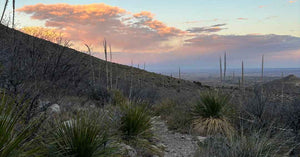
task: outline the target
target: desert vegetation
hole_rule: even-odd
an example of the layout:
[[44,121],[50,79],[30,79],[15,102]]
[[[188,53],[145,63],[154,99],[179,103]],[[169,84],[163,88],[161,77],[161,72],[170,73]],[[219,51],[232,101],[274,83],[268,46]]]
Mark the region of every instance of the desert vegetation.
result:
[[[80,52],[70,48],[71,41],[62,39],[58,34],[52,34],[57,40],[53,41],[46,35],[36,32],[31,36],[10,28],[1,24],[0,29],[0,148],[0,157],[25,156],[64,156],[87,157],[110,156],[120,157],[149,156],[167,156],[166,145],[162,143],[163,139],[155,127],[167,125],[166,133],[180,136],[178,141],[186,140],[195,145],[196,149],[188,154],[201,157],[208,156],[241,157],[296,156],[300,154],[300,126],[299,87],[293,84],[300,79],[292,76],[278,80],[282,88],[278,89],[278,82],[264,82],[264,56],[262,56],[262,64],[261,81],[253,86],[245,87],[244,72],[244,62],[241,63],[242,74],[239,87],[223,86],[228,79],[226,53],[224,55],[224,68],[221,56],[219,61],[221,86],[212,86],[204,85],[199,82],[192,82],[181,79],[182,69],[178,69],[178,78],[166,76],[145,71],[145,64],[143,69],[112,63],[112,50],[109,41],[103,40],[104,60],[93,57],[91,45],[85,44],[88,53]],[[283,85],[296,90],[284,92]],[[5,8],[2,13],[1,22],[5,12]]]

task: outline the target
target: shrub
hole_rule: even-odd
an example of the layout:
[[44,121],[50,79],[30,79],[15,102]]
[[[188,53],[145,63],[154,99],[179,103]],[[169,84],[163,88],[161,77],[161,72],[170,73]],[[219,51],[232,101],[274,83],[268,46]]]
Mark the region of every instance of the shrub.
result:
[[25,106],[20,109],[19,110],[15,104],[15,100],[14,100],[8,97],[4,94],[1,96],[0,109],[0,157],[26,156],[32,156],[39,150],[35,148],[31,148],[30,145],[35,141],[33,138],[34,133],[36,130],[36,121],[32,121],[28,124],[25,126],[21,125],[22,123],[22,117],[24,112]]
[[94,117],[92,118],[86,114],[82,114],[84,115],[78,116],[74,119],[68,121],[62,122],[56,122],[56,127],[54,131],[51,135],[50,141],[50,145],[48,146],[49,156],[71,156],[80,157],[109,156],[114,153],[114,149],[111,145],[111,141],[105,128],[98,123],[97,119],[98,117]]
[[122,107],[123,115],[121,118],[121,125],[120,129],[122,133],[122,138],[127,141],[134,140],[138,139],[136,138],[149,139],[153,137],[153,135],[151,129],[152,126],[151,121],[151,117],[147,107],[143,104],[137,105],[130,104],[128,105],[123,105]]
[[199,151],[197,152],[197,156],[202,157],[212,156],[233,157],[265,157],[282,156],[286,156],[291,150],[290,139],[283,139],[284,135],[280,132],[276,134],[271,136],[269,132],[253,131],[252,129],[252,133],[248,136],[243,134],[237,135],[231,137],[217,136],[209,137],[204,143],[199,145]]
[[146,105],[141,103],[136,103],[138,104],[129,104],[121,106],[122,114],[121,119],[120,117],[121,126],[119,129],[121,133],[121,137],[125,143],[126,143],[132,146],[137,149],[138,152],[144,156],[148,154],[153,154],[160,155],[160,149],[152,142],[154,138],[154,135],[152,131],[151,115],[149,111],[149,109]]
[[193,123],[193,127],[196,131],[202,135],[208,135],[221,134],[230,135],[235,130],[230,122],[230,119],[234,113],[233,110],[232,106],[230,106],[229,101],[229,97],[216,92],[207,92],[200,95],[200,100],[194,105],[192,109]]
[[154,107],[155,115],[160,115],[162,119],[167,121],[167,124],[169,129],[178,131],[183,133],[187,133],[190,131],[191,121],[190,107],[189,103],[187,103],[183,104],[181,101],[171,100],[167,99],[158,104],[157,103]]
[[112,93],[112,99],[111,104],[115,106],[120,105],[122,105],[126,104],[128,100],[123,94],[120,90],[113,90],[111,91]]

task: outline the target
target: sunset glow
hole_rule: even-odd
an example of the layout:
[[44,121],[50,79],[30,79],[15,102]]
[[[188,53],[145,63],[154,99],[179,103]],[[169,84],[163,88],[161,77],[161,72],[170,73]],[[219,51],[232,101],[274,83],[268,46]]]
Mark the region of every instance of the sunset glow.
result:
[[[248,61],[250,67],[256,67],[259,60],[254,61],[263,54],[269,59],[265,66],[290,67],[300,67],[300,5],[298,1],[279,0],[253,1],[247,0],[238,2],[229,0],[223,1],[195,1],[167,0],[163,2],[156,0],[150,2],[133,0],[119,1],[115,0],[111,1],[79,0],[75,1],[67,0],[50,2],[33,0],[19,3],[17,9],[17,21],[22,24],[18,27],[23,31],[33,35],[31,29],[41,28],[59,32],[66,38],[71,40],[75,43],[74,47],[83,47],[83,42],[93,45],[94,56],[103,57],[101,43],[104,38],[111,44],[116,55],[114,60],[128,65],[132,59],[136,64],[145,62],[152,64],[190,66],[189,63],[196,63],[195,66],[202,66],[206,65],[213,68],[217,67],[217,57],[226,51],[233,63],[237,63],[243,60]],[[275,63],[278,58],[282,58],[280,66]],[[238,65],[232,63],[231,68]]]

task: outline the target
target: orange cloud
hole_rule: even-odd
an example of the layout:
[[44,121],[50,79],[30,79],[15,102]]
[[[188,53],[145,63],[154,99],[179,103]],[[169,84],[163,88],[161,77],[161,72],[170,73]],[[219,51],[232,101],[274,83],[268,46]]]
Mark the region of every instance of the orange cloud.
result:
[[294,3],[298,1],[296,0],[293,0],[289,1],[289,3]]
[[102,3],[100,4],[79,5],[59,4],[51,4],[49,5],[41,4],[25,6],[17,10],[31,15],[32,20],[33,19],[45,21],[45,27],[52,27],[63,31],[67,36],[73,40],[78,40],[97,45],[105,38],[113,45],[115,49],[125,52],[164,52],[172,50],[175,45],[170,44],[174,39],[176,37],[180,36],[186,32],[177,28],[168,26],[162,22],[154,19],[154,15],[150,12],[144,11],[134,14],[132,14],[122,8],[111,6]]
[[260,5],[262,6],[259,6],[259,8],[263,8],[267,6],[264,5]]

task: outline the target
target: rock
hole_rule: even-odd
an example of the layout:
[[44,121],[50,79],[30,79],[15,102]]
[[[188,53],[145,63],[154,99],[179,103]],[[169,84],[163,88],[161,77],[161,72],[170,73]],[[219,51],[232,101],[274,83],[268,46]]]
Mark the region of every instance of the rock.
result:
[[39,106],[39,108],[43,111],[44,111],[51,105],[50,101],[45,101],[39,100],[39,104],[38,102]]
[[137,151],[133,148],[130,146],[123,143],[122,143],[118,146],[120,146],[120,149],[123,155],[130,157],[137,157]]
[[207,138],[208,137],[198,136],[196,137],[198,142],[203,143],[204,143],[204,142]]
[[52,113],[60,113],[61,109],[60,111],[60,106],[58,104],[54,104],[49,107],[49,111]]

